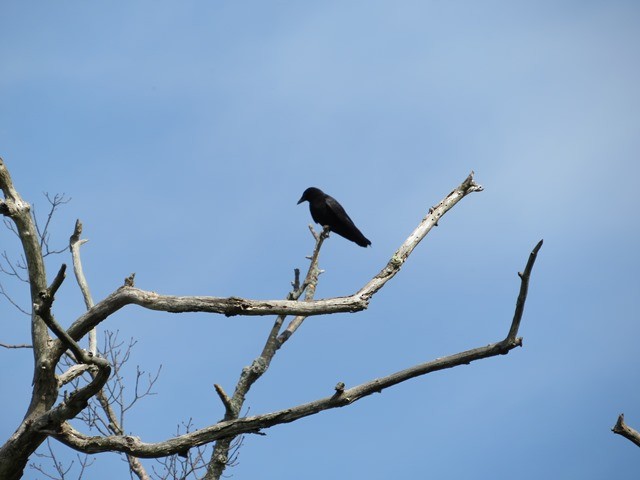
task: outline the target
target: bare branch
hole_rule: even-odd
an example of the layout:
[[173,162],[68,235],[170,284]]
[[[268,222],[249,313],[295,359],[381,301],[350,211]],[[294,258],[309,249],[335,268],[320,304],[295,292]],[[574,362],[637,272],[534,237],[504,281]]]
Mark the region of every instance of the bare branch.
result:
[[353,297],[358,297],[367,303],[374,294],[378,291],[392,278],[398,273],[401,267],[413,251],[421,241],[437,223],[439,219],[461,200],[470,193],[483,191],[483,186],[476,184],[473,180],[473,171],[461,185],[448,194],[439,204],[429,210],[429,212],[423,219],[418,226],[398,249],[384,268],[358,292]]
[[[50,253],[48,232],[52,216],[58,205],[65,203],[64,196],[47,197],[52,207],[44,225],[41,229],[30,206],[20,198],[3,163],[0,158],[0,185],[5,199],[0,199],[0,213],[10,220],[22,242],[29,279],[33,309],[32,336],[36,366],[32,402],[26,417],[14,435],[0,450],[0,459],[7,459],[22,451],[19,462],[24,466],[30,453],[50,435],[73,448],[86,453],[116,451],[126,454],[130,469],[141,479],[149,478],[137,457],[148,458],[182,455],[186,458],[181,468],[188,475],[204,464],[201,447],[217,441],[209,466],[217,469],[216,479],[226,466],[235,462],[243,434],[262,434],[260,430],[332,409],[349,405],[367,396],[421,375],[470,363],[477,360],[507,353],[523,343],[517,336],[523,314],[530,275],[542,241],[533,249],[521,279],[520,291],[509,333],[502,341],[427,362],[348,388],[340,381],[330,396],[283,410],[255,416],[239,417],[249,389],[267,370],[276,352],[297,330],[308,316],[359,311],[367,308],[372,297],[397,273],[419,243],[448,211],[468,194],[483,189],[473,181],[473,172],[426,215],[379,273],[352,295],[327,299],[314,300],[319,275],[318,258],[320,247],[330,232],[325,228],[319,233],[310,227],[316,243],[307,274],[301,284],[299,271],[295,272],[293,289],[284,300],[255,300],[235,297],[189,296],[162,295],[134,287],[133,275],[125,280],[125,285],[94,306],[82,269],[79,247],[87,241],[81,239],[82,225],[78,220],[69,244],[74,262],[74,270],[88,310],[66,330],[57,323],[51,311],[55,295],[64,280],[65,265],[48,287],[42,258]],[[143,370],[137,369],[133,399],[125,401],[123,377],[119,366],[128,359],[129,349],[120,360],[111,362],[97,355],[95,340],[91,341],[88,354],[78,344],[82,337],[115,312],[129,304],[152,310],[176,313],[197,312],[250,316],[277,315],[261,353],[251,364],[243,369],[233,394],[230,398],[218,384],[215,388],[225,408],[224,419],[216,424],[194,431],[157,443],[145,443],[135,437],[125,435],[124,414],[137,400],[152,393],[151,389],[159,375],[149,375],[146,384]],[[79,415],[105,436],[88,436],[74,429],[67,421]],[[15,479],[20,465],[16,464],[9,467],[0,466],[0,476]],[[70,383],[75,390],[56,405],[55,400],[61,386]],[[55,372],[63,355],[69,369],[56,377]],[[18,269],[4,256],[9,266],[0,270],[19,276]],[[176,469],[180,459],[172,458],[168,466]],[[283,332],[284,320],[290,315],[294,317]],[[76,360],[80,365],[70,366],[68,358]],[[113,362],[113,382],[108,382],[112,367]],[[58,469],[58,475],[64,477],[66,471]],[[50,339],[48,328],[56,335]],[[189,453],[190,449],[198,449],[195,455]],[[110,355],[120,355],[112,349]]]
[[305,404],[266,414],[252,417],[245,417],[219,423],[203,429],[158,443],[143,443],[136,437],[127,436],[91,437],[82,434],[65,423],[60,432],[55,435],[58,440],[79,451],[87,453],[97,453],[109,451],[120,451],[143,458],[151,458],[175,454],[189,448],[221,439],[249,433],[256,433],[263,429],[284,423],[289,423],[304,417],[316,414],[324,410],[347,406],[365,397],[410,379],[436,371],[467,364],[481,359],[504,354],[522,344],[518,342],[510,343],[503,341],[421,364],[357,386],[337,392],[331,396]]
[[[173,313],[194,312],[203,312],[223,314],[227,316],[240,315],[247,316],[290,315],[307,316],[361,311],[367,308],[370,300],[389,280],[395,276],[414,249],[441,217],[470,192],[482,191],[482,186],[475,184],[471,175],[436,206],[431,211],[394,254],[389,262],[378,274],[356,293],[349,296],[303,302],[291,300],[254,300],[235,297],[183,296],[163,295],[126,286],[121,287],[102,301],[97,304],[74,322],[69,329],[69,334],[76,340],[85,335],[89,330],[126,305],[134,304],[148,309]],[[63,348],[58,344],[58,352]]]
[[[302,285],[300,292],[305,291],[305,301],[309,302],[313,300],[319,277],[322,272],[319,268],[318,263],[319,252],[324,240],[329,237],[329,230],[326,226],[319,235],[312,229],[313,235],[316,241],[316,245],[313,253],[310,259],[310,265]],[[289,339],[302,324],[307,317],[298,315],[291,321],[287,327],[277,338],[277,343],[276,347],[279,348]]]
[[[23,420],[16,431],[0,448],[0,477],[12,480],[19,477],[27,464],[29,456],[47,437],[37,428],[39,420],[43,419],[43,412],[47,412],[54,405],[58,395],[55,368],[56,361],[50,357],[51,341],[47,326],[34,310],[31,316],[31,342],[33,346],[34,366],[33,388],[30,402]],[[10,174],[3,160],[0,157],[0,187],[5,199],[0,201],[0,212],[12,221],[19,236],[27,268],[31,305],[41,301],[40,293],[47,290],[47,279],[42,250],[39,243],[37,231],[34,225],[30,206],[19,194],[14,185]]]
[[218,384],[214,384],[214,387],[224,406],[227,415],[233,415],[233,408],[231,400],[222,387]]
[[632,442],[636,445],[640,447],[640,432],[628,426],[624,421],[624,414],[620,414],[616,423],[612,429],[613,432],[622,436],[626,438]]
[[[25,283],[29,280],[23,276],[17,269],[26,270],[24,259],[22,258],[15,264],[10,260],[6,251],[2,252],[2,256],[6,263],[8,268],[4,267],[0,261],[0,271],[7,275],[16,277],[19,280]],[[5,223],[8,221],[5,219]],[[14,228],[13,224],[11,224]]]
[[[124,435],[124,413],[142,398],[152,394],[151,390],[159,375],[160,368],[153,378],[150,374],[146,390],[140,393],[140,377],[142,373],[138,367],[133,398],[125,406],[123,394],[125,386],[124,379],[120,374],[120,369],[128,360],[132,349],[136,342],[132,338],[123,353],[120,348],[125,342],[118,342],[118,333],[106,332],[105,339],[104,352],[113,368],[113,374],[112,381],[107,383],[104,388],[97,393],[96,398],[100,407],[107,418],[103,420],[93,403],[89,405],[89,411],[83,420],[91,427],[92,421],[99,420],[107,428],[99,428],[97,424],[98,430],[105,435],[112,433],[119,435]],[[150,478],[139,459],[130,455],[126,455],[126,460],[131,471],[141,480],[146,480]],[[111,404],[116,404],[120,411],[118,416]]]
[[29,312],[24,309],[12,299],[12,297],[5,291],[4,287],[1,282],[0,285],[0,295],[4,296],[7,300],[10,303],[20,312],[26,315],[30,315],[30,312]]
[[90,309],[94,304],[88,285],[85,278],[80,257],[80,246],[87,242],[88,240],[80,238],[82,231],[82,224],[80,220],[76,220],[74,231],[70,238],[69,247],[72,254],[73,263],[75,276],[82,293],[85,304],[87,309]]
[[[297,267],[294,270],[294,280],[291,284],[294,292],[300,289],[300,271]],[[289,298],[287,299],[291,299],[293,298]]]
[[1,343],[0,341],[0,347],[6,348],[9,349],[20,349],[24,348],[31,349],[33,348],[33,346],[28,344],[9,344]]
[[35,313],[39,315],[47,325],[55,334],[66,348],[72,351],[76,358],[86,364],[93,364],[91,359],[56,321],[51,313],[51,307],[55,297],[55,294],[65,278],[66,265],[63,264],[51,285],[48,289],[40,293],[40,301],[34,304]]
[[111,371],[111,366],[105,359],[86,353],[55,320],[51,312],[51,307],[57,291],[65,278],[66,265],[63,264],[50,287],[40,293],[38,302],[34,303],[34,311],[56,335],[65,348],[70,350],[77,360],[85,364],[97,367],[97,371],[93,376],[93,380],[87,385],[73,392],[69,398],[56,407],[50,410],[37,419],[36,423],[41,431],[52,425],[59,424],[63,421],[74,417],[87,406],[88,400],[95,395],[105,385]]
[[[17,238],[19,238],[19,234],[16,228],[15,224],[14,224],[8,219],[3,217],[3,221],[7,229],[13,233]],[[4,202],[0,201],[0,207],[4,207],[2,209],[2,214],[4,215],[8,215],[8,208]]]
[[46,469],[42,465],[31,462],[29,466],[48,478],[54,480],[65,480],[66,475],[69,473],[73,466],[73,461],[66,467],[62,463],[57,460],[49,439],[46,440],[47,453],[35,453],[36,457],[41,458],[45,458],[51,462],[58,476],[54,476],[48,473]]
[[521,280],[521,286],[517,301],[511,328],[508,334],[507,339],[511,341],[515,341],[517,335],[524,310],[525,303],[528,291],[528,286],[531,272],[539,251],[543,244],[543,240],[540,240],[530,254],[529,259],[525,268],[524,273],[518,273]]
[[47,216],[44,228],[41,231],[36,214],[35,203],[33,206],[33,220],[39,237],[40,247],[42,249],[44,258],[45,257],[52,254],[58,254],[64,252],[67,248],[63,248],[58,250],[51,250],[49,247],[49,234],[48,230],[52,219],[59,206],[67,203],[72,199],[66,198],[64,194],[55,194],[53,198],[51,197],[49,193],[45,192],[44,194],[50,205],[50,209]]
[[[164,472],[158,472],[155,467],[152,467],[155,477],[162,480],[171,479],[182,479],[186,480],[189,476],[207,467],[204,457],[207,447],[198,447],[188,451],[183,455],[175,455],[156,460],[164,468]],[[193,423],[191,418],[187,423],[182,422],[182,428],[179,424],[176,435],[179,436],[183,427],[186,433],[193,431]],[[237,449],[241,443],[240,441],[235,441],[233,447]],[[238,453],[234,450],[233,454],[234,456],[233,461],[235,461],[235,456]]]
[[[62,462],[58,460],[49,438],[45,442],[47,450],[43,453],[35,452],[35,457],[45,459],[51,463],[57,476],[52,475],[49,470],[39,463],[30,462],[29,467],[39,472],[47,478],[55,480],[66,480],[71,477],[72,470],[76,461],[72,460],[67,467]],[[82,455],[76,455],[79,471],[75,477],[79,480],[83,477],[85,470],[93,464],[95,459],[86,454]]]
[[[79,238],[82,232],[82,224],[79,219],[77,219],[75,225],[74,231],[70,238],[69,246],[72,256],[75,277],[81,291],[87,309],[93,308],[94,304],[83,270],[80,255],[80,246],[87,242],[89,240]],[[89,346],[88,351],[94,356],[97,352],[97,335],[95,327],[89,331]]]
[[96,367],[92,365],[84,364],[76,364],[72,366],[62,374],[58,376],[58,387],[60,388],[65,385],[71,382],[86,372],[92,369],[96,369]]
[[[159,457],[177,453],[189,448],[218,440],[249,433],[256,433],[263,429],[279,424],[292,422],[301,418],[312,415],[324,410],[347,406],[365,397],[413,378],[433,372],[471,363],[484,358],[506,354],[512,349],[522,345],[521,338],[513,339],[508,336],[502,341],[423,363],[381,378],[376,379],[346,390],[339,382],[335,393],[331,396],[305,404],[266,414],[252,417],[246,417],[223,421],[209,427],[162,442],[152,444],[141,442],[138,438],[128,436],[90,437],[82,434],[65,423],[56,438],[73,448],[86,453],[96,453],[115,450],[128,453],[140,457]],[[518,315],[514,315],[514,320],[519,322]],[[512,322],[509,332],[514,330]]]
[[[276,319],[259,357],[254,360],[250,366],[243,368],[232,398],[220,396],[226,409],[224,419],[227,421],[238,418],[248,392],[252,386],[268,369],[275,354],[282,344],[296,329],[291,330],[285,340],[281,341],[279,333],[286,317],[280,314]],[[319,253],[324,241],[328,236],[329,232],[326,227],[319,235],[312,229],[311,231],[316,242],[309,267],[303,284],[296,289],[296,285],[299,281],[299,271],[295,271],[294,290],[287,295],[288,299],[297,300],[306,289],[305,300],[312,300],[320,271],[318,267]],[[219,479],[225,469],[233,463],[232,459],[234,455],[230,453],[234,440],[233,436],[217,440],[204,479]],[[299,326],[305,317],[297,317]]]
[[[40,292],[46,289],[46,275],[42,253],[38,240],[37,232],[30,214],[30,205],[24,201],[15,188],[11,177],[1,157],[0,160],[0,187],[5,197],[4,201],[0,201],[0,212],[11,219],[20,238],[25,256],[32,302],[36,302]],[[44,324],[35,314],[32,319],[32,342],[36,351],[36,358],[42,357],[46,353],[49,337]],[[54,392],[47,392],[48,397]]]

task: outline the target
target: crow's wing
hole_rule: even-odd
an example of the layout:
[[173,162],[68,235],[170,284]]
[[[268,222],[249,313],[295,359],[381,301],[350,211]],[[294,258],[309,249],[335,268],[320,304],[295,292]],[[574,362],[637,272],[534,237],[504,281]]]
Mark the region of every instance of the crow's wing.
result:
[[327,195],[325,199],[326,211],[326,221],[325,225],[329,225],[331,230],[347,239],[351,240],[361,246],[365,247],[371,243],[360,231],[355,225],[342,206],[332,197]]
[[[343,227],[341,228],[353,229],[357,230],[357,228],[342,206],[332,197],[327,195],[325,202],[327,209],[327,217],[333,221],[329,226]],[[337,229],[335,233],[339,233]]]

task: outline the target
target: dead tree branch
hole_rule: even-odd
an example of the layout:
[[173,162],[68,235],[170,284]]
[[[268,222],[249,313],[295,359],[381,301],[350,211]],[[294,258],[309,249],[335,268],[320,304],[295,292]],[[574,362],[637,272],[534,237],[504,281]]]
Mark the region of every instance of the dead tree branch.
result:
[[24,349],[24,348],[28,349],[32,349],[33,347],[32,345],[26,344],[9,344],[1,343],[0,341],[0,347],[8,349]]
[[[75,277],[82,294],[87,309],[93,308],[94,304],[87,281],[85,277],[80,256],[80,247],[89,240],[79,238],[81,237],[82,231],[82,224],[79,219],[76,221],[74,231],[70,238],[69,247],[72,257]],[[89,331],[89,352],[94,355],[97,353],[97,337],[95,327]]]
[[[268,369],[276,353],[282,344],[280,332],[286,317],[280,314],[276,319],[266,341],[260,356],[255,359],[250,366],[243,368],[232,397],[226,399],[218,392],[225,407],[225,415],[222,421],[229,421],[238,418],[245,401],[246,396],[252,386]],[[326,228],[318,235],[311,226],[311,231],[316,242],[307,273],[301,287],[295,288],[298,281],[298,273],[295,274],[294,284],[294,290],[287,295],[288,299],[297,300],[305,292],[305,301],[312,301],[320,272],[318,265],[319,253],[322,246],[329,233]],[[232,463],[230,451],[236,437],[230,436],[216,441],[204,480],[219,479],[226,468]],[[297,316],[292,322],[296,322],[297,326],[293,328],[286,338],[288,339],[305,318]]]
[[[506,338],[496,343],[430,361],[346,389],[341,383],[330,396],[283,410],[262,415],[239,417],[245,398],[254,382],[264,374],[276,352],[297,330],[307,317],[333,313],[362,311],[367,308],[371,299],[401,268],[415,248],[444,215],[469,193],[481,191],[482,187],[473,181],[473,172],[438,204],[432,207],[416,228],[395,252],[382,270],[355,293],[348,296],[316,300],[314,296],[320,270],[318,266],[319,250],[328,232],[313,233],[316,243],[307,274],[301,284],[296,272],[293,289],[284,300],[256,300],[232,297],[162,295],[134,287],[132,277],[105,299],[94,305],[81,268],[79,248],[85,241],[80,239],[82,225],[78,221],[70,242],[74,267],[88,310],[64,330],[53,316],[52,307],[56,293],[64,279],[64,264],[49,287],[43,259],[48,253],[48,230],[51,214],[43,228],[39,228],[28,204],[18,194],[4,162],[0,158],[0,188],[5,196],[0,201],[0,214],[10,221],[11,228],[20,238],[31,291],[31,331],[34,359],[34,377],[32,399],[24,419],[14,434],[0,449],[0,479],[15,480],[20,478],[30,455],[50,436],[85,454],[112,451],[126,453],[129,459],[160,457],[181,454],[215,441],[216,445],[206,478],[218,478],[229,462],[233,439],[324,411],[349,405],[367,396],[421,375],[466,364],[488,357],[505,354],[523,343],[517,336],[526,298],[529,279],[541,241],[534,249],[521,276],[521,287],[512,323]],[[250,316],[277,315],[260,355],[242,371],[233,394],[230,398],[221,387],[215,388],[225,408],[225,417],[216,424],[155,443],[146,443],[124,432],[121,421],[109,407],[115,395],[104,389],[112,369],[111,363],[93,350],[85,351],[78,344],[89,332],[119,309],[131,304],[152,310],[176,313],[195,312]],[[102,436],[88,436],[72,427],[68,421],[83,413],[94,398],[105,408],[107,425]],[[64,354],[79,364],[56,378],[55,372]],[[56,405],[60,386],[69,383],[75,390]],[[89,382],[81,383],[79,377],[85,372],[90,373]],[[50,201],[53,210],[62,200],[56,197]],[[146,472],[138,473],[130,461],[130,468],[142,479]],[[286,316],[294,317],[282,332]],[[122,413],[129,407],[122,402]]]
[[521,288],[517,300],[513,320],[506,341],[516,341],[516,337],[518,332],[521,321],[528,292],[528,287],[531,273],[539,251],[543,244],[543,240],[540,240],[531,252],[527,263],[523,272],[517,272],[521,280]]
[[640,432],[627,425],[624,421],[624,414],[620,414],[616,423],[612,429],[613,432],[622,436],[626,438],[632,442],[636,445],[640,447]]
[[[424,363],[348,389],[341,389],[331,396],[305,404],[263,415],[226,420],[200,430],[161,442],[151,444],[142,442],[139,438],[128,436],[93,437],[84,435],[65,423],[56,438],[73,448],[86,452],[95,453],[106,451],[123,451],[139,457],[154,457],[170,455],[183,452],[187,449],[214,441],[249,433],[257,433],[263,429],[279,424],[291,422],[324,410],[346,406],[351,404],[362,398],[413,378],[440,370],[468,364],[481,359],[508,353],[512,349],[521,345],[521,339],[516,337],[526,295],[526,286],[521,285],[521,294],[516,305],[517,311],[509,331],[505,339],[499,342]],[[537,252],[541,246],[540,242],[532,253],[521,279],[525,285],[529,278]],[[388,281],[393,266],[401,265],[400,257],[390,263],[391,267],[378,277],[382,283]],[[369,282],[370,292],[380,284]],[[409,238],[413,240],[420,238],[421,234],[417,234]],[[262,370],[262,365],[251,365],[257,369]],[[400,255],[406,252],[410,250],[401,250]]]
[[[33,426],[49,412],[57,398],[57,381],[55,377],[55,364],[49,356],[49,345],[50,339],[47,326],[34,308],[31,314],[31,342],[33,346],[34,364],[33,390],[30,403],[22,423],[8,441],[0,447],[0,477],[9,480],[16,480],[20,478],[30,456],[45,439],[48,435]],[[26,262],[30,291],[31,305],[40,301],[40,293],[47,290],[46,272],[42,250],[39,241],[39,237],[30,212],[30,205],[21,198],[3,161],[0,157],[0,188],[4,196],[0,203],[0,213],[11,220],[20,239]]]
[[[519,321],[517,313],[506,337],[501,341],[420,364],[348,389],[339,388],[333,395],[308,403],[267,414],[224,421],[208,427],[158,443],[143,443],[139,438],[130,436],[91,437],[81,434],[66,422],[55,436],[58,440],[79,451],[87,453],[97,453],[111,451],[120,451],[144,458],[172,455],[192,447],[206,444],[217,440],[249,433],[255,433],[278,424],[289,423],[325,410],[347,406],[363,398],[413,378],[441,370],[452,368],[486,358],[506,354],[514,348],[522,345],[522,338],[511,338],[511,332],[517,333],[517,328],[513,324]],[[532,255],[528,264],[532,267],[522,275],[530,274],[536,256]],[[534,252],[540,249],[541,243],[537,244]],[[524,306],[524,299],[516,305]]]
[[50,208],[43,228],[41,230],[36,213],[35,203],[33,207],[33,216],[34,224],[40,240],[40,248],[42,249],[44,257],[54,254],[58,254],[64,252],[66,248],[55,250],[51,250],[49,244],[50,237],[49,232],[49,228],[53,217],[57,209],[62,205],[68,203],[72,199],[65,197],[65,194],[54,194],[53,199],[49,193],[44,193],[45,196],[50,205]]
[[[205,296],[177,296],[163,295],[126,286],[121,287],[89,310],[72,324],[69,329],[70,336],[76,340],[83,337],[92,328],[126,305],[134,304],[147,309],[172,313],[197,312],[217,313],[229,316],[240,315],[249,316],[284,315],[308,316],[361,311],[367,308],[370,300],[389,280],[395,276],[414,249],[436,224],[440,218],[469,193],[482,191],[482,187],[474,182],[470,174],[461,185],[455,189],[427,214],[417,227],[395,253],[383,269],[356,293],[349,296],[303,302],[292,300],[256,300],[233,297],[226,298]],[[63,346],[57,344],[56,348],[59,353]]]

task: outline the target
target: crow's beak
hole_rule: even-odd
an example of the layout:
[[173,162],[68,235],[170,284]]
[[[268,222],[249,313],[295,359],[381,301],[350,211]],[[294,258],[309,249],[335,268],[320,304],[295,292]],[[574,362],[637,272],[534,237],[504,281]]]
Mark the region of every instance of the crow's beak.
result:
[[296,203],[299,204],[305,201],[304,197],[301,197],[299,201]]

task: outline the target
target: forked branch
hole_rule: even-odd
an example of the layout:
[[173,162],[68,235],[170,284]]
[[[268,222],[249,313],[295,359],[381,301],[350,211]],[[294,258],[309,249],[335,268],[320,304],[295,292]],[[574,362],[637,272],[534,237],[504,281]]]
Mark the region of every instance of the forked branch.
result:
[[[126,436],[92,437],[82,434],[66,422],[55,436],[58,440],[79,451],[87,453],[97,453],[109,451],[118,451],[141,457],[157,457],[175,454],[189,448],[225,438],[250,433],[255,433],[275,425],[292,422],[304,417],[326,410],[349,405],[365,397],[413,378],[433,372],[471,363],[478,360],[507,353],[514,348],[522,345],[522,339],[511,335],[517,335],[528,290],[521,288],[515,315],[507,337],[502,341],[423,363],[365,383],[348,389],[340,387],[333,395],[315,401],[267,414],[224,421],[197,431],[157,443],[145,443],[136,437]],[[534,249],[524,272],[521,276],[522,281],[528,280],[542,242],[539,242]]]
[[[121,287],[106,298],[91,308],[71,325],[68,332],[71,337],[77,340],[81,338],[101,322],[126,305],[134,304],[148,309],[173,313],[200,312],[223,314],[227,316],[239,315],[250,316],[283,315],[309,316],[362,311],[368,307],[370,299],[392,278],[397,274],[406,260],[419,243],[437,223],[439,219],[469,193],[482,191],[483,187],[473,182],[473,171],[459,186],[450,193],[436,206],[432,207],[417,227],[397,250],[384,268],[356,293],[349,296],[301,302],[294,300],[254,300],[235,297],[187,296],[162,295],[129,286]],[[57,353],[62,354],[63,345],[56,345]]]
[[[216,385],[216,390],[225,407],[224,421],[230,421],[238,418],[245,401],[246,396],[252,386],[268,369],[277,351],[302,323],[306,317],[297,316],[292,320],[284,332],[280,333],[286,317],[280,314],[274,322],[261,353],[248,367],[243,368],[237,383],[232,398],[227,397],[222,388]],[[299,285],[299,271],[295,270],[295,277],[292,285],[294,289],[287,295],[288,299],[297,300],[304,292],[306,301],[312,301],[320,272],[318,263],[320,250],[329,233],[327,227],[318,234],[310,225],[310,229],[315,241],[315,247],[311,256],[308,270],[302,285]],[[230,436],[216,441],[204,480],[219,479],[229,464],[232,457],[231,450],[236,441],[236,437]]]

